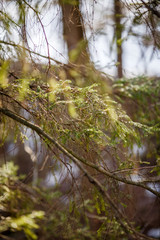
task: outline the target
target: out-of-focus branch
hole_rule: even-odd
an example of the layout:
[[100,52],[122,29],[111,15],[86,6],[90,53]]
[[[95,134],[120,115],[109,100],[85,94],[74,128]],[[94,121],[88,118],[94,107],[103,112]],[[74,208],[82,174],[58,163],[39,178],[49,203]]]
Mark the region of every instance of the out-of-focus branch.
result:
[[49,44],[45,30],[44,26],[39,16],[38,10],[37,12],[29,3],[24,0],[23,1],[29,8],[33,10],[33,11],[36,15],[39,22],[41,26],[44,36],[47,46],[48,57],[49,65],[49,69],[51,65],[50,58],[50,53]]
[[[74,63],[70,62],[68,64],[64,63],[61,62],[49,56],[49,57],[45,55],[38,53],[34,51],[19,44],[17,44],[13,42],[9,42],[2,40],[0,40],[0,44],[2,44],[14,47],[18,49],[18,48],[23,49],[29,53],[29,54],[33,54],[42,58],[46,59],[50,58],[51,59],[49,60],[54,62],[65,69],[75,68],[77,72],[80,72],[81,74],[81,69],[83,69],[84,65],[84,64],[79,65],[78,63],[78,65]],[[90,70],[90,67],[89,66],[85,66],[85,70],[86,69]],[[107,78],[109,77],[107,74]],[[81,68],[76,68],[79,67]]]
[[55,59],[50,57],[49,55],[49,57],[42,54],[36,52],[32,50],[21,45],[17,44],[13,42],[9,42],[1,40],[0,39],[0,44],[2,44],[10,46],[17,48],[19,48],[23,49],[28,52],[30,53],[46,59],[50,58],[50,60],[51,60],[58,64],[62,66],[64,66],[64,64],[59,61],[55,60]]
[[159,12],[155,9],[149,5],[149,4],[142,0],[141,1],[148,10],[150,11],[159,18],[160,18],[160,12]]

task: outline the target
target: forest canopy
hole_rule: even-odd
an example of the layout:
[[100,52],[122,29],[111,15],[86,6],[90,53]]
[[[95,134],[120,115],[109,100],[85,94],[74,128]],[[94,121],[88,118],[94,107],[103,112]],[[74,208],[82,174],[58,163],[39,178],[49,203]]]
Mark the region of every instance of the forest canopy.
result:
[[[132,61],[132,57],[127,56],[127,45],[133,38],[137,45],[140,58],[138,59],[140,68],[144,64],[147,69],[158,61],[160,44],[159,39],[160,5],[158,0],[149,1],[143,0],[124,1],[116,0],[105,1],[73,0],[42,1],[36,0],[2,0],[0,6],[0,106],[0,239],[60,239],[65,240],[78,239],[82,240],[99,239],[160,239],[160,85],[158,67],[154,66],[157,71],[151,76],[146,70],[141,76],[133,67],[134,74],[128,74],[127,69],[127,61]],[[108,50],[106,57],[110,62],[104,67],[100,59],[96,61],[102,48]],[[59,51],[55,47],[55,32],[58,28]],[[109,72],[112,67],[112,76]]]

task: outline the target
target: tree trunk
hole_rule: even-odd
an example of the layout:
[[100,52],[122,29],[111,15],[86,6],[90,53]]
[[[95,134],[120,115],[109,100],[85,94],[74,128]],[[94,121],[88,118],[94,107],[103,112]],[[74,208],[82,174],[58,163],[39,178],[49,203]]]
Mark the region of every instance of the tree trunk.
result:
[[122,14],[122,10],[121,1],[119,0],[114,0],[114,12],[115,28],[115,38],[116,42],[117,58],[117,74],[118,78],[122,78],[123,76],[123,70],[122,53],[122,37],[123,25],[121,23]]
[[60,4],[62,8],[63,26],[63,30],[64,38],[67,44],[68,49],[69,61],[73,63],[80,64],[84,64],[88,62],[89,62],[89,57],[87,49],[87,41],[84,36],[84,29],[82,16],[79,7],[79,0],[75,1],[71,0],[65,1],[67,0],[59,0],[59,4]]

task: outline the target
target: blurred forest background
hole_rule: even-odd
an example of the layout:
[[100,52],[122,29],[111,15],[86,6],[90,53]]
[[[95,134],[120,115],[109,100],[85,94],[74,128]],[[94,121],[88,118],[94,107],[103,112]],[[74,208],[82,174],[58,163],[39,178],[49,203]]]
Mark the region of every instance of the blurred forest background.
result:
[[158,0],[53,0],[2,0],[0,4],[0,154],[0,239],[48,239],[63,240],[118,239],[122,240],[160,239],[160,74],[159,70],[160,54],[160,4]]

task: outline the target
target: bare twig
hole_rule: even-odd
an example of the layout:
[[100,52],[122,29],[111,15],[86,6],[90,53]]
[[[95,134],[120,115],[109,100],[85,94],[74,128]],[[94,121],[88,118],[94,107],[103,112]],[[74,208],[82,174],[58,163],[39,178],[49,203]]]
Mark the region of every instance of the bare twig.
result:
[[39,16],[39,14],[29,3],[24,0],[23,1],[29,8],[33,10],[37,17],[39,22],[40,22],[40,24],[42,28],[42,29],[45,39],[47,45],[48,57],[49,65],[49,69],[51,66],[50,55],[49,44],[46,33],[44,27],[44,26]]

